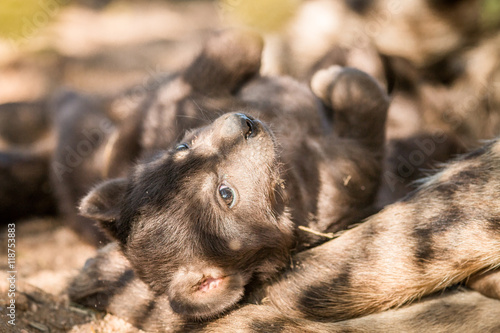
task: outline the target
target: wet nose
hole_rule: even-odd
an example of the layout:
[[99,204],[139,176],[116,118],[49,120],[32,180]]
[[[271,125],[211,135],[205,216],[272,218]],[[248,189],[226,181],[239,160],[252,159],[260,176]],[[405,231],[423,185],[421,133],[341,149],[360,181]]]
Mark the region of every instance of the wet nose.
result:
[[225,121],[223,134],[228,137],[235,137],[242,136],[246,139],[249,139],[256,135],[257,126],[256,125],[256,121],[251,117],[242,113],[236,113],[228,116]]

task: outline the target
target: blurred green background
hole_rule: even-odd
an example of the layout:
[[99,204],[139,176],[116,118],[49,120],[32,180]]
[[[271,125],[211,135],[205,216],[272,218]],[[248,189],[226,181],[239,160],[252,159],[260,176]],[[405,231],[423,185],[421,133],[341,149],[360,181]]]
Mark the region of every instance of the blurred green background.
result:
[[[15,40],[31,37],[41,29],[45,28],[51,21],[55,19],[62,7],[72,3],[97,8],[104,8],[111,0],[1,0],[0,5],[0,37]],[[218,6],[222,9],[229,12],[236,19],[249,26],[265,31],[274,31],[279,29],[293,14],[301,0],[218,0]],[[500,0],[483,0],[482,21],[484,28],[493,28],[500,26]],[[177,0],[177,2],[186,2],[186,0]],[[133,2],[138,0],[127,0]]]

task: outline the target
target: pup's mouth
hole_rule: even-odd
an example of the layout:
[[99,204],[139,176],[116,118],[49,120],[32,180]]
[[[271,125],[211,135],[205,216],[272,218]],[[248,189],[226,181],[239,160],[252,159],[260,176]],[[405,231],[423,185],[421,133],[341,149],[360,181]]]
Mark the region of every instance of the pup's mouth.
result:
[[212,290],[217,289],[222,283],[225,278],[224,276],[220,277],[213,277],[209,276],[202,279],[197,287],[198,291],[203,292],[208,292]]
[[199,275],[200,271],[194,271],[182,272],[172,280],[167,294],[173,311],[186,318],[192,318],[197,320],[210,318],[219,314],[226,310],[231,308],[243,297],[244,291],[244,287],[249,280],[239,273],[229,274],[221,269],[214,267],[207,267],[203,275]]

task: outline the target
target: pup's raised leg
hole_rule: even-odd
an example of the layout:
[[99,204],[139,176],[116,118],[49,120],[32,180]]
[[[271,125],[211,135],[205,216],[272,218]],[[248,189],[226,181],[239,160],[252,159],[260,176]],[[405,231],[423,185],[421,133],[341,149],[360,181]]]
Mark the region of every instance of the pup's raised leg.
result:
[[182,79],[196,91],[209,95],[221,95],[231,93],[238,89],[246,80],[258,74],[261,63],[261,55],[263,47],[263,40],[258,34],[243,30],[227,30],[212,34],[200,53],[190,65],[182,74]]
[[311,80],[311,89],[330,111],[330,116],[333,123],[333,130],[339,137],[353,139],[372,149],[382,150],[385,136],[385,124],[389,102],[389,97],[380,84],[371,76],[357,69],[347,67],[334,66],[318,71]]
[[311,82],[311,87],[316,96],[323,102],[327,115],[330,119],[331,129],[331,134],[326,136],[321,142],[325,158],[324,163],[320,168],[323,178],[324,190],[318,194],[318,209],[316,214],[317,222],[312,228],[324,232],[336,232],[344,229],[349,225],[360,221],[374,212],[373,203],[380,184],[384,151],[385,127],[386,116],[389,104],[389,99],[386,93],[373,77],[363,72],[353,68],[333,66],[315,74]]
[[[256,34],[237,30],[226,30],[211,34],[198,55],[183,72],[174,74],[168,82],[162,83],[147,102],[146,106],[139,118],[131,118],[132,124],[140,124],[140,133],[129,132],[132,138],[138,138],[143,152],[147,153],[157,149],[169,148],[174,143],[181,139],[186,130],[207,125],[221,114],[221,110],[227,111],[242,109],[237,107],[233,94],[252,77],[258,75],[260,67],[263,44],[262,38]],[[126,132],[122,141],[127,141]]]

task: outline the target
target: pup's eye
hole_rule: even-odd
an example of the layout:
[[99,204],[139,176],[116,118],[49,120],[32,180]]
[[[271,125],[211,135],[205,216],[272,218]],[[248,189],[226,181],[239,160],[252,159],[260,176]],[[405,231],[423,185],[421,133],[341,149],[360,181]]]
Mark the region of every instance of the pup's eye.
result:
[[177,151],[182,151],[187,150],[189,149],[189,145],[185,143],[180,143],[182,144],[178,144],[175,149]]
[[236,199],[236,195],[234,190],[228,186],[224,184],[223,184],[219,186],[219,192],[220,196],[225,203],[226,203],[229,208],[231,208],[234,206]]

